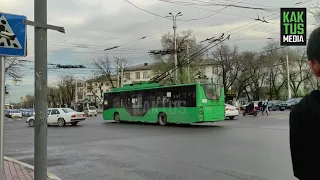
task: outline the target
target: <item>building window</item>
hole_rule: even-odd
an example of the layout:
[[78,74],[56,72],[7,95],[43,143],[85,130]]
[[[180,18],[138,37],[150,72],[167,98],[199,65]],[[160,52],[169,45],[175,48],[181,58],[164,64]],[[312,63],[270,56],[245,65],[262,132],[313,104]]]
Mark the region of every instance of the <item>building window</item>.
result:
[[136,72],[136,79],[140,79],[140,72]]
[[218,74],[218,68],[215,68],[214,72],[215,71],[214,75],[215,74]]
[[79,92],[83,92],[83,88],[79,88]]
[[130,73],[126,73],[125,76],[126,79],[130,79]]
[[143,72],[143,79],[147,79],[148,73],[147,72]]
[[83,95],[78,95],[78,100],[82,100],[83,99]]

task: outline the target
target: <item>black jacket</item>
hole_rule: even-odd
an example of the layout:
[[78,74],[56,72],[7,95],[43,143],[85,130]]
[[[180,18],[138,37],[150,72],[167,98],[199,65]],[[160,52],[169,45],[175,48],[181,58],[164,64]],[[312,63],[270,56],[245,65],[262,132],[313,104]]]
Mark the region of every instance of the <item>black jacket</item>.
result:
[[293,107],[290,114],[290,145],[292,161],[294,176],[301,180],[311,180],[320,179],[320,170],[319,172],[320,164],[320,91],[313,91],[308,95],[303,98],[298,104]]

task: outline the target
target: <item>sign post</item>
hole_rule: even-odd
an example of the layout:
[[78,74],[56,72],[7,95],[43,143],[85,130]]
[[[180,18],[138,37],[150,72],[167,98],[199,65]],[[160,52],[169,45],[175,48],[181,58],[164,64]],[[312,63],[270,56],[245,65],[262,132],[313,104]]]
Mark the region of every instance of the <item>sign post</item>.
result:
[[[47,103],[48,105],[47,98],[47,29],[56,30],[60,32],[65,33],[64,27],[55,26],[47,24],[47,0],[34,0],[34,8],[35,22],[30,21],[24,16],[0,13],[0,55],[9,56],[26,56],[27,36],[26,29],[26,25],[35,26],[35,104],[35,132],[34,139],[35,143],[34,148],[35,149],[34,156],[34,162],[35,168],[34,172],[35,180],[42,180],[47,179]],[[1,173],[0,180],[4,179],[3,172],[4,172],[3,165],[3,118],[4,94],[5,89],[4,86],[4,61],[2,57],[0,65],[1,71],[0,78],[1,88],[0,92],[1,96],[0,107],[0,124],[1,135],[0,142],[1,145],[0,150],[1,160],[0,164],[1,168]]]
[[5,65],[5,60],[4,56],[26,56],[26,25],[22,22],[27,18],[24,16],[9,14],[0,13],[0,176],[0,180],[4,180],[4,114],[5,92],[5,70],[6,72]]
[[1,174],[0,180],[4,180],[4,147],[3,149],[4,141],[4,120],[4,109],[5,99],[4,101],[5,93],[5,84],[4,80],[5,72],[5,66],[4,57],[2,56],[0,56],[0,94],[0,132],[0,162],[0,176]]

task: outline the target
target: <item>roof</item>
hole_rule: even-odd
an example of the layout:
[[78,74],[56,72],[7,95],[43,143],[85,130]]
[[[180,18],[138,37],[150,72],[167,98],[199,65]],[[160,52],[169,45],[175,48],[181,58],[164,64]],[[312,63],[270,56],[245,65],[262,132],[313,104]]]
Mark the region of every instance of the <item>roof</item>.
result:
[[[93,82],[104,82],[109,81],[109,78],[107,76],[103,75],[104,76],[101,76],[87,80],[88,83]],[[111,80],[116,81],[117,80],[117,76],[115,75],[110,75]]]
[[120,88],[116,88],[111,90],[111,92],[105,92],[108,93],[118,92],[127,91],[138,90],[149,89],[160,88],[175,87],[188,86],[192,85],[196,85],[198,83],[184,84],[180,84],[167,86],[163,86],[158,83],[141,82],[143,83],[131,84],[127,84]]
[[156,63],[144,63],[142,64],[141,64],[129,67],[126,68],[125,71],[132,71],[147,70],[152,70],[152,69],[155,64]]

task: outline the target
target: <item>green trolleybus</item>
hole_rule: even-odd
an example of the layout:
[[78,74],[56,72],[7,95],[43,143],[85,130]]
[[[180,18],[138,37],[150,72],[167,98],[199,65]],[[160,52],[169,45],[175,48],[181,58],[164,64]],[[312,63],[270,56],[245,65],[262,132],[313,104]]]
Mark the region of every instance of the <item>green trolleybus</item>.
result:
[[202,84],[198,83],[194,84],[184,84],[168,86],[162,86],[156,83],[147,83],[127,84],[120,88],[116,88],[109,92],[104,93],[103,118],[104,120],[127,121],[153,123],[158,123],[161,125],[166,125],[169,123],[186,124],[221,121],[225,119],[225,97],[223,88],[218,88],[218,85],[210,84]]

